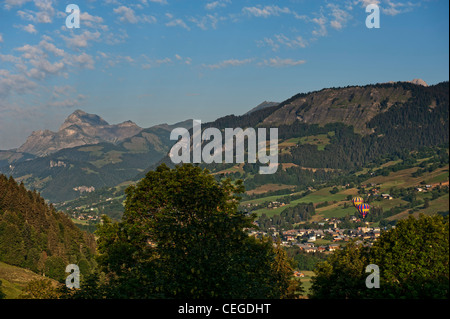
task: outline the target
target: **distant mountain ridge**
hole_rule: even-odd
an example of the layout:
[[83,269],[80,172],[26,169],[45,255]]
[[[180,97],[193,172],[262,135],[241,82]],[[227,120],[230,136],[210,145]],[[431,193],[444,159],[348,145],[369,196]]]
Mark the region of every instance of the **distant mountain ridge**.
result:
[[[416,150],[421,147],[435,146],[448,142],[448,92],[448,81],[429,86],[417,83],[421,81],[397,82],[370,84],[362,86],[352,86],[333,88],[327,88],[317,91],[297,94],[277,105],[264,108],[240,116],[230,115],[218,119],[212,122],[202,124],[202,129],[213,127],[221,130],[234,127],[263,127],[278,128],[279,144],[286,140],[287,146],[279,149],[281,163],[294,164],[299,167],[316,168],[350,169],[363,165],[377,156],[400,152],[404,149]],[[227,169],[230,165],[214,164],[206,165],[211,171]],[[150,166],[146,171],[155,169],[161,163],[172,164],[167,155],[161,161]],[[301,144],[288,141],[291,139],[305,139]],[[321,139],[325,145],[318,149],[317,142]],[[272,183],[276,183],[278,179],[274,174]],[[258,174],[254,179],[263,181]]]
[[[448,141],[448,82],[427,86],[410,82],[396,82],[336,88],[327,88],[317,91],[298,94],[280,103],[264,102],[243,115],[229,115],[208,123],[202,123],[202,130],[211,127],[219,128],[277,127],[279,131],[279,162],[290,166],[289,178],[302,180],[287,183],[304,183],[306,176],[302,168],[348,170],[360,167],[378,156],[400,152],[404,149],[416,150],[420,147],[435,146]],[[86,140],[76,141],[80,145],[51,152],[42,151],[40,156],[13,151],[0,151],[0,173],[11,175],[18,181],[23,181],[26,187],[40,191],[45,198],[55,202],[71,200],[81,195],[80,190],[115,186],[125,182],[136,181],[163,162],[173,166],[167,154],[176,141],[170,140],[170,133],[175,126],[191,129],[192,119],[171,125],[163,124],[140,130],[135,134],[128,137],[111,134],[111,130],[119,130],[124,127],[136,127],[130,120],[112,127],[99,116],[76,111],[62,124],[59,131],[52,138],[35,141],[44,150],[43,145],[55,145],[58,133],[63,132],[86,137]],[[251,180],[246,180],[248,190],[267,181],[256,174]],[[207,167],[214,172],[230,168],[234,165],[212,164]],[[280,168],[272,178],[271,183],[277,183],[286,177]],[[242,169],[246,172],[252,172],[251,164],[246,164]],[[20,150],[33,151],[24,147]],[[318,176],[309,178],[318,180]],[[64,139],[68,146],[69,139]],[[31,137],[26,141],[31,143]]]
[[259,110],[269,107],[276,106],[280,104],[277,102],[271,102],[265,101],[263,102],[249,111],[244,114],[245,115],[247,115]]
[[91,114],[78,110],[67,117],[58,132],[44,131],[34,132],[18,150],[0,151],[0,172],[14,177],[25,184],[30,189],[37,189],[46,199],[56,202],[70,200],[80,195],[86,190],[90,191],[108,186],[113,186],[132,179],[148,166],[162,158],[176,141],[170,140],[170,133],[174,127],[183,127],[189,129],[192,125],[192,120],[187,120],[170,125],[165,123],[144,129],[129,121],[114,125],[110,125],[98,115]]
[[76,110],[66,119],[57,132],[53,132],[48,130],[42,130],[33,132],[23,145],[18,148],[16,152],[32,154],[38,156],[44,156],[66,148],[70,148],[79,146],[104,142],[116,143],[139,133],[143,129],[131,121],[127,121],[116,125],[111,125],[99,116],[94,114],[89,114],[80,110]]

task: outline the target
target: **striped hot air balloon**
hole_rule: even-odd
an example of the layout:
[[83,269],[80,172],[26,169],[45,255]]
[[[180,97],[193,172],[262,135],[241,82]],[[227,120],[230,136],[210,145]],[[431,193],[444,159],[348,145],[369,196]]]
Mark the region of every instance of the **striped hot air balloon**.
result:
[[356,197],[352,199],[353,205],[356,207],[361,204],[364,203],[364,199],[361,197]]
[[363,203],[356,206],[356,207],[359,212],[364,219],[369,212],[370,210],[370,208],[369,204],[365,203]]

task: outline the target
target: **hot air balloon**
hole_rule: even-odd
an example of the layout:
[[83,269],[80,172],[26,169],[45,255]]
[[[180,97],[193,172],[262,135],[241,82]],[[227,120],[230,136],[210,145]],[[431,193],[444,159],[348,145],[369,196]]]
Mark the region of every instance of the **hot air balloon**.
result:
[[356,206],[356,207],[359,212],[364,219],[369,212],[370,210],[370,208],[369,204],[365,203],[363,203]]
[[352,199],[352,201],[355,207],[357,207],[357,205],[364,203],[364,199],[361,197],[356,197]]

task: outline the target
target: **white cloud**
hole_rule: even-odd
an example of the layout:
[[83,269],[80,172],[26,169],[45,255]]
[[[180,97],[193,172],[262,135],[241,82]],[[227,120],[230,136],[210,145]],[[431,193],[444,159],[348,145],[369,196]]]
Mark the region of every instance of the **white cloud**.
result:
[[5,0],[5,4],[4,5],[5,9],[9,10],[10,9],[15,6],[21,6],[26,3],[32,1],[30,0]]
[[380,8],[382,13],[387,15],[394,16],[399,14],[406,13],[412,11],[416,7],[421,6],[421,1],[395,2],[391,0],[355,0],[354,3],[356,5],[360,4],[363,8],[371,4],[377,4]]
[[420,6],[421,4],[422,3],[416,1],[415,3],[409,1],[405,3],[399,2],[394,2],[390,0],[385,0],[386,6],[384,4],[380,5],[382,13],[392,16],[412,11],[416,6]]
[[327,35],[328,33],[326,27],[327,20],[322,13],[320,17],[311,19],[311,21],[317,25],[319,27],[312,31],[312,33],[314,36],[318,36],[322,37]]
[[15,68],[15,73],[8,71],[8,73],[3,72],[2,82],[0,91],[3,96],[12,83],[17,83],[17,89],[12,89],[12,93],[24,92],[25,89],[33,89],[37,87],[39,82],[54,76],[60,76],[67,77],[71,67],[76,70],[83,69],[94,69],[94,59],[90,55],[83,53],[77,55],[71,54],[56,46],[51,37],[44,35],[39,43],[35,45],[26,44],[13,50],[19,53],[18,57],[10,54],[6,55],[0,55],[0,60],[4,62],[9,63]]
[[227,6],[227,5],[231,3],[231,0],[223,0],[221,1],[220,0],[216,1],[210,2],[205,5],[205,9],[210,10],[214,10],[218,8],[222,7],[222,8]]
[[239,66],[245,65],[250,63],[254,60],[252,59],[246,59],[242,60],[236,59],[229,59],[216,64],[205,65],[204,63],[203,67],[208,68],[212,70],[216,69],[220,69],[232,66],[234,67]]
[[141,2],[146,5],[147,5],[147,1],[154,3],[157,3],[162,5],[166,5],[169,3],[165,0],[141,0]]
[[93,58],[91,55],[84,53],[83,53],[79,55],[75,55],[71,57],[71,61],[75,62],[79,67],[89,69],[94,69],[94,65],[95,63]]
[[62,57],[65,55],[65,51],[62,49],[57,48],[54,44],[49,42],[52,39],[45,39],[44,37],[44,39],[40,41],[39,46],[56,56]]
[[86,98],[86,96],[82,94],[78,94],[76,97],[72,98],[66,98],[62,100],[58,100],[53,97],[52,98],[47,104],[47,106],[57,108],[73,108],[78,107],[82,105]]
[[251,16],[269,18],[267,17],[274,16],[278,16],[281,14],[287,14],[291,13],[290,9],[286,7],[282,8],[281,8],[277,6],[266,6],[262,7],[258,6],[259,7],[245,7],[241,10],[245,13]]
[[104,31],[108,30],[108,26],[103,24],[104,20],[102,17],[92,15],[85,11],[80,13],[80,22],[82,26],[83,27],[94,28],[98,28]]
[[199,18],[192,17],[188,19],[190,20],[188,21],[192,22],[197,25],[200,29],[205,30],[206,30],[210,27],[216,30],[219,20],[223,20],[226,18],[220,18],[216,15],[207,14],[206,16]]
[[267,46],[271,47],[273,51],[278,51],[280,47],[281,46],[282,46],[293,49],[296,48],[305,48],[308,44],[306,40],[301,36],[297,36],[294,38],[289,38],[283,34],[278,34],[280,35],[275,35],[274,38],[265,38],[261,41],[257,41],[258,46]]
[[338,30],[342,29],[346,24],[347,22],[351,17],[351,15],[346,11],[341,9],[338,5],[334,4],[328,4],[327,7],[331,9],[331,11],[330,15],[331,15],[333,19],[330,23],[331,27]]
[[[24,11],[20,10],[16,12],[22,19],[31,21],[37,23],[52,23],[53,19],[55,15],[55,10],[53,7],[53,0],[34,0],[34,4],[38,11],[34,11],[28,9]],[[19,5],[26,3],[18,1]]]
[[361,4],[362,7],[365,7],[371,4],[374,4],[379,5],[380,3],[380,1],[378,0],[357,0],[353,3],[356,4],[354,5]]
[[3,36],[0,32],[0,43],[4,42],[3,41]]
[[61,36],[66,42],[67,46],[77,48],[84,48],[88,47],[89,43],[89,41],[93,40],[95,41],[100,39],[101,35],[102,34],[98,31],[92,32],[88,30],[86,30],[80,34],[78,34],[72,33],[72,37],[68,37],[63,35]]
[[120,6],[120,7],[113,9],[113,10],[115,13],[120,15],[119,20],[119,21],[124,22],[126,22],[134,24],[138,22],[138,19],[136,15],[135,14],[134,10],[128,7],[124,6]]
[[172,60],[169,58],[167,57],[163,59],[159,59],[155,61],[158,66],[164,64],[168,64],[172,63]]
[[178,26],[183,28],[189,31],[190,31],[190,29],[185,22],[181,19],[174,19],[174,17],[172,14],[168,13],[166,13],[166,17],[172,20],[165,24],[165,25],[169,27],[176,27]]
[[118,18],[120,22],[135,24],[140,22],[147,23],[154,23],[158,20],[153,16],[145,15],[140,16],[136,15],[134,10],[131,8],[125,6],[121,6],[112,10],[121,17]]
[[261,66],[278,67],[295,66],[300,65],[306,63],[306,61],[304,60],[283,59],[282,59],[276,56],[276,58],[272,58],[268,60],[264,60],[264,61],[258,64]]
[[33,81],[29,79],[26,75],[22,74],[11,74],[9,70],[0,69],[0,97],[5,98],[12,94],[24,94],[29,92],[37,87],[37,84]]
[[37,33],[37,31],[34,25],[30,24],[29,24],[25,26],[22,26],[22,29],[27,32],[31,34]]

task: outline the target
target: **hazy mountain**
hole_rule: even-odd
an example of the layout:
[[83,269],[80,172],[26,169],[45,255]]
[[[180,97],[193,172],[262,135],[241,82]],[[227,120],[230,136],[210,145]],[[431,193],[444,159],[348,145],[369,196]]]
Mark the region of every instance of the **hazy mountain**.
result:
[[0,167],[7,166],[13,163],[18,163],[27,160],[35,158],[37,156],[27,153],[25,153],[17,152],[15,148],[11,150],[0,150]]
[[192,120],[188,120],[171,125],[163,124],[144,129],[129,121],[116,125],[110,125],[99,116],[83,112],[78,110],[69,116],[61,126],[58,132],[42,131],[34,133],[20,149],[39,154],[38,156],[13,150],[0,152],[0,172],[12,176],[25,184],[27,188],[38,190],[45,198],[55,202],[63,201],[75,198],[80,195],[107,186],[114,186],[128,180],[132,179],[150,165],[165,156],[175,142],[170,140],[170,133],[174,127],[184,127],[189,129],[192,125]]
[[23,145],[18,148],[16,152],[33,154],[39,156],[44,156],[66,148],[70,148],[83,145],[94,144],[105,142],[116,143],[139,133],[142,129],[133,122],[128,121],[115,125],[111,125],[104,120],[99,115],[89,114],[81,110],[77,110],[66,119],[57,132],[53,132],[48,130],[42,130],[33,132]]
[[[313,92],[298,94],[279,104],[239,116],[229,115],[202,125],[202,129],[213,127],[221,129],[237,127],[277,127],[279,134],[279,161],[291,166],[312,168],[335,169],[354,169],[367,163],[379,156],[401,153],[405,150],[417,150],[422,147],[435,146],[448,143],[449,111],[448,82],[429,86],[419,85],[408,82],[397,82],[359,86],[351,86],[339,88],[328,88]],[[205,166],[212,170],[222,170],[234,165],[213,164]],[[259,180],[258,183],[267,182],[268,177],[257,175],[253,180]],[[170,160],[167,156],[160,161],[170,165]],[[278,173],[271,177],[273,183],[277,183]],[[146,170],[153,169],[160,163],[155,163]],[[247,163],[246,167],[256,166]],[[290,173],[294,177],[296,173]]]
[[[446,82],[427,87],[406,82],[399,82],[360,86],[351,86],[343,88],[330,88],[308,93],[298,94],[277,105],[269,106],[241,116],[229,115],[208,123],[202,123],[202,130],[210,127],[219,128],[223,134],[224,128],[277,127],[279,135],[279,168],[275,174],[264,175],[258,174],[260,163],[250,164],[200,164],[215,174],[224,174],[230,177],[243,179],[247,191],[252,190],[264,185],[282,185],[304,190],[312,186],[329,183],[335,185],[337,178],[343,179],[337,183],[344,185],[357,179],[355,172],[386,159],[396,160],[406,158],[411,154],[428,148],[448,145],[449,137],[449,88]],[[122,212],[123,192],[125,185],[89,194],[61,207],[74,209],[80,206],[88,205],[115,217],[120,217]],[[174,166],[167,154],[159,160],[154,162],[134,177],[134,181],[141,179],[149,170],[153,170],[162,163]],[[133,143],[128,146],[141,144],[149,132],[144,131],[129,139]],[[107,198],[115,198],[109,202]]]
[[[209,127],[220,128],[277,127],[279,131],[279,162],[285,164],[288,169],[279,169],[276,174],[264,176],[256,173],[260,164],[247,164],[237,170],[251,176],[245,179],[247,190],[268,182],[299,185],[314,181],[327,180],[336,175],[362,167],[380,156],[397,156],[403,152],[448,143],[448,82],[430,86],[418,85],[407,82],[398,82],[361,86],[351,86],[340,88],[328,88],[318,91],[298,94],[279,104],[273,104],[240,116],[230,115],[202,125],[203,130]],[[45,198],[57,202],[73,199],[94,189],[114,186],[127,181],[136,181],[162,162],[173,165],[167,155],[174,142],[169,139],[172,129],[181,126],[188,128],[193,124],[190,120],[171,125],[163,124],[140,130],[137,134],[127,137],[110,134],[114,130],[120,131],[121,124],[112,127],[97,116],[77,111],[67,119],[58,133],[73,130],[83,136],[95,136],[95,143],[80,145],[76,147],[66,148],[39,158],[24,160],[24,155],[15,163],[13,153],[3,153],[5,167],[0,167],[0,172],[24,182],[26,187],[40,191]],[[216,164],[205,165],[215,173],[235,166],[232,164]],[[54,140],[35,141],[43,145],[55,145]],[[135,127],[132,123],[126,122],[121,125]],[[303,169],[314,169],[314,174]],[[110,141],[97,142],[101,139]]]
[[297,121],[301,123],[323,125],[336,122],[354,126],[356,130],[361,133],[370,133],[372,130],[365,125],[372,119],[379,114],[385,112],[394,105],[406,102],[411,96],[411,91],[400,85],[390,85],[385,87],[369,86],[356,86],[341,88],[329,88],[307,94],[300,94],[283,103],[277,110],[263,120],[264,125],[290,125]]
[[279,103],[277,102],[271,102],[265,101],[263,102],[246,113],[244,115],[250,114],[254,112],[265,108],[279,105]]

